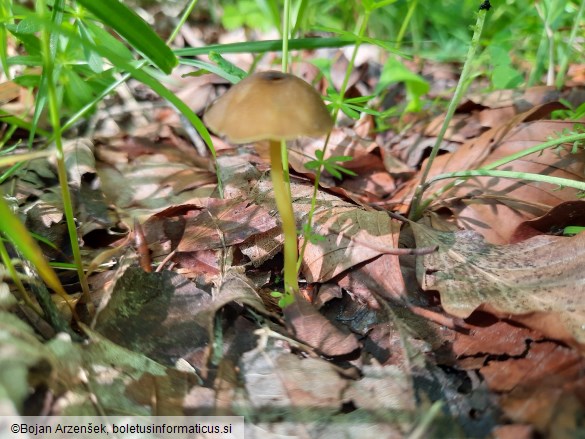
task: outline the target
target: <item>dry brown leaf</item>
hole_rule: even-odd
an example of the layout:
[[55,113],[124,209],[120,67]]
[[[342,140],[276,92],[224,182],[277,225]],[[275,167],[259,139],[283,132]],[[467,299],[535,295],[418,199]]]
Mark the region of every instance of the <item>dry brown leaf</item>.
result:
[[[571,188],[559,188],[550,184],[489,177],[479,177],[467,180],[442,196],[438,206],[449,208],[462,228],[477,230],[491,243],[509,243],[514,230],[519,223],[541,215],[551,208],[563,202],[575,199],[578,190]],[[461,146],[455,153],[439,156],[433,165],[430,177],[447,172],[470,169],[477,169],[502,158],[547,141],[550,137],[557,137],[564,130],[573,128],[574,122],[541,120],[490,130],[477,139]],[[571,145],[557,149],[550,149],[523,157],[499,168],[501,170],[532,173],[581,181],[585,168],[585,152],[571,153]],[[453,181],[443,180],[432,185],[428,191],[427,196]]]
[[[108,200],[118,208],[122,215],[128,210],[127,216],[145,220],[153,214],[173,205],[179,205],[201,197],[209,197],[215,186],[216,176],[207,169],[208,165],[203,162],[191,147],[191,151],[185,150],[181,144],[157,143],[144,138],[128,137],[129,138],[109,139],[107,144],[101,144],[96,150],[97,161],[96,168],[101,181],[104,194]],[[132,223],[131,217],[126,221]]]
[[314,219],[314,232],[323,236],[323,240],[314,243],[308,242],[303,263],[303,272],[309,282],[325,282],[349,268],[357,264],[374,258],[398,247],[398,240],[400,229],[400,223],[395,220],[391,220],[385,212],[367,211],[354,207],[336,207],[331,209],[323,209],[316,213]]
[[539,330],[547,335],[573,344],[578,343],[580,348],[585,352],[585,302],[579,295],[584,291],[585,279],[582,264],[585,253],[585,233],[570,238],[553,236],[538,236],[517,244],[499,246],[487,244],[479,234],[473,231],[439,232],[422,225],[413,223],[413,229],[418,246],[439,245],[438,251],[418,259],[417,274],[423,289],[440,291],[443,308],[451,314],[463,318],[468,318],[475,309],[482,308],[498,315],[520,320],[528,326]]
[[301,341],[315,348],[322,354],[329,357],[333,357],[347,355],[357,350],[359,345],[355,336],[347,331],[343,331],[334,325],[315,308],[302,297],[298,297],[296,301],[282,310],[287,320],[286,321],[295,337]]
[[7,81],[0,84],[0,105],[1,105],[19,97],[22,89],[22,87],[17,84],[13,81]]
[[481,369],[482,375],[491,389],[503,393],[501,400],[501,407],[506,416],[518,423],[530,424],[546,437],[556,438],[563,437],[574,437],[577,427],[582,421],[583,404],[581,400],[585,383],[583,372],[585,368],[585,359],[573,350],[549,341],[531,343],[525,356],[513,358],[494,359]]
[[221,282],[218,292],[214,296],[202,290],[186,278],[173,272],[147,273],[136,267],[129,267],[116,284],[112,297],[97,318],[96,330],[111,340],[132,350],[140,352],[164,364],[174,364],[177,359],[187,357],[201,370],[205,369],[208,355],[213,339],[214,318],[217,311],[230,302],[235,301],[246,304],[265,314],[269,314],[249,281],[235,269],[230,269]]
[[373,307],[377,307],[376,296],[394,300],[406,297],[407,291],[401,271],[399,260],[397,255],[386,254],[372,260],[365,264],[349,271],[340,278],[338,282],[340,286],[354,294],[367,302]]
[[585,201],[581,200],[564,202],[553,208],[545,214],[539,217],[522,223],[518,225],[511,238],[511,242],[518,242],[542,234],[560,234],[565,226],[585,226]]
[[213,248],[219,248],[239,243],[257,234],[263,233],[276,227],[276,221],[263,207],[245,202],[239,202],[232,200],[210,199],[208,208],[202,211],[194,218],[188,218],[185,227],[185,231],[182,239],[178,246],[178,250],[182,252],[188,252]]

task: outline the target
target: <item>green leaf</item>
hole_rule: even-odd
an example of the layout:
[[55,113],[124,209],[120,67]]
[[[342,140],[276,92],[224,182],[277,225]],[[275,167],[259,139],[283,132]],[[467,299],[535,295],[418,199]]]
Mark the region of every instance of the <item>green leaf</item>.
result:
[[64,68],[61,80],[63,81],[64,89],[64,98],[69,108],[75,111],[83,107],[86,103],[91,101],[93,97],[92,89],[88,82],[80,77],[77,73],[70,68]]
[[101,27],[91,22],[87,21],[85,24],[91,33],[93,38],[89,41],[96,46],[104,46],[114,53],[118,56],[129,61],[133,61],[133,54],[124,44]]
[[375,92],[377,94],[384,90],[387,86],[393,83],[401,82],[405,83],[409,102],[405,111],[420,111],[420,98],[429,91],[430,87],[429,83],[420,76],[412,72],[398,60],[394,58],[390,58],[386,63],[383,68],[378,85]]
[[16,27],[15,32],[22,34],[35,34],[41,30],[40,24],[31,17],[26,17],[19,22]]
[[118,0],[78,0],[78,3],[87,9],[102,21],[113,29],[129,43],[130,45],[149,59],[159,68],[168,75],[178,63],[177,58],[163,40],[161,40],[148,24],[132,10]]
[[524,78],[522,74],[516,69],[510,65],[498,65],[493,68],[491,80],[492,80],[492,85],[497,89],[504,89],[515,88],[519,86],[524,82]]
[[[94,51],[90,50],[87,45],[83,45],[84,55],[88,65],[93,72],[97,73],[101,73],[103,70],[103,61],[101,57]],[[79,34],[81,38],[88,41],[93,44],[96,44],[91,34],[85,25],[82,21],[78,21]]]
[[380,0],[382,1],[375,2],[373,5],[373,9],[378,9],[386,6],[397,2],[397,0]]

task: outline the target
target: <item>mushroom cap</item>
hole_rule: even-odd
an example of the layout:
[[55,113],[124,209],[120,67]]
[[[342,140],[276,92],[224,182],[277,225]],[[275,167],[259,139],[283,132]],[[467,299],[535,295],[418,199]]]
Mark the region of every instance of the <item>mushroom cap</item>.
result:
[[320,94],[310,85],[294,75],[273,71],[254,73],[236,84],[210,106],[205,113],[203,120],[210,129],[218,134],[224,135],[233,143],[247,143],[262,140],[291,140],[302,136],[315,137],[321,136],[331,130],[333,122]]

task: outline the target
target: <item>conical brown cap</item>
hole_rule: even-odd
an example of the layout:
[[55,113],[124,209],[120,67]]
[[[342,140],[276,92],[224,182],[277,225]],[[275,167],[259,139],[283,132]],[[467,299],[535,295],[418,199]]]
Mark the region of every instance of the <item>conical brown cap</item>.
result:
[[245,143],[263,140],[289,140],[304,136],[317,137],[330,131],[333,123],[320,95],[312,86],[296,76],[275,71],[267,71],[253,74],[239,82],[210,106],[204,116],[204,121],[209,128],[218,134],[226,136],[232,143]]

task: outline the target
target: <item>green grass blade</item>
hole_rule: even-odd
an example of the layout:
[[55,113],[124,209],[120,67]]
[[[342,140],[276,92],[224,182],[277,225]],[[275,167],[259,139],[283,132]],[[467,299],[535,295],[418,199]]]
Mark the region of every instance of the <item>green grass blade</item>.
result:
[[113,29],[121,36],[135,49],[141,53],[165,73],[169,74],[178,62],[176,57],[171,50],[166,44],[152,29],[145,21],[123,3],[118,0],[79,0],[77,2],[87,9],[104,23]]
[[[47,102],[47,81],[53,79],[47,77],[47,70],[43,68],[40,84],[35,102],[35,107],[33,115],[31,128],[28,141],[29,148],[31,148],[33,143],[37,127],[42,113]],[[62,24],[63,18],[64,0],[56,0],[53,6],[53,11],[51,17],[52,22],[56,25],[56,29],[58,29],[58,25]],[[53,59],[55,58],[59,35],[57,32],[52,32],[50,37],[51,41],[51,55]]]
[[[8,79],[10,80],[10,74],[8,68],[8,34],[4,25],[0,25],[0,64]],[[0,0],[0,19],[4,22],[9,22],[12,20],[10,18],[12,14],[10,10],[11,8],[11,3],[7,0]]]
[[35,159],[48,157],[54,155],[54,151],[38,151],[36,152],[27,153],[21,154],[11,154],[4,156],[0,156],[0,167],[11,166],[18,163]]
[[15,214],[13,214],[4,198],[3,194],[0,192],[0,218],[2,218],[0,225],[0,230],[20,251],[25,258],[32,263],[45,283],[59,295],[69,302],[70,297],[65,291],[54,270],[50,267],[39,246]]
[[[0,110],[0,120],[5,123],[9,125],[14,125],[19,127],[28,131],[32,131],[32,124],[25,120],[11,114],[1,109]],[[36,132],[45,137],[49,137],[50,133],[48,131],[41,129],[37,127]]]
[[[175,50],[174,53],[179,56],[192,56],[208,54],[211,50],[220,53],[261,53],[275,51],[280,51],[282,48],[282,40],[271,40],[225,44],[209,45],[205,47],[195,48],[188,48]],[[355,44],[355,39],[332,37],[334,38],[311,38],[293,39],[289,40],[289,50],[301,50],[303,49],[310,50],[322,48],[337,48]]]

